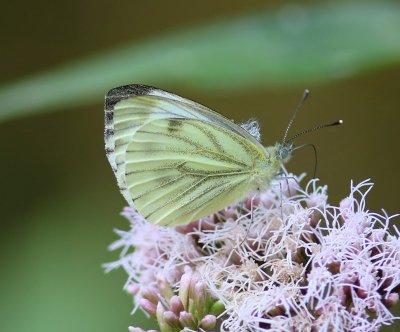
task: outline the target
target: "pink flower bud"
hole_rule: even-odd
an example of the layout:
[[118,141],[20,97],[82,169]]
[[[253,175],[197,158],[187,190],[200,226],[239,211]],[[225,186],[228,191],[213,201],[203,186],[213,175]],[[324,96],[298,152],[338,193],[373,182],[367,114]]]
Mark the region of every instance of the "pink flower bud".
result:
[[165,276],[162,272],[159,272],[157,275],[156,279],[158,288],[162,296],[168,301],[173,296],[173,292]]
[[192,274],[191,272],[187,272],[183,274],[181,278],[179,292],[179,297],[186,311],[188,308],[188,303],[189,299],[190,287],[191,282]]
[[184,310],[184,307],[182,302],[179,297],[180,296],[175,295],[171,297],[170,302],[170,308],[175,314],[179,315],[180,312]]
[[193,273],[190,280],[190,286],[189,284],[190,289],[190,293],[189,297],[192,298],[192,294],[195,294],[195,290],[196,286],[199,281],[199,276],[195,273]]
[[159,300],[159,295],[154,287],[144,286],[141,288],[141,296],[146,299],[150,301],[155,304],[157,304]]
[[182,327],[179,321],[179,317],[174,313],[171,311],[165,311],[163,314],[163,321],[169,326],[174,329],[176,329],[180,330]]
[[214,329],[216,325],[216,316],[212,315],[206,315],[200,322],[200,327],[204,329],[209,330]]
[[193,298],[195,307],[199,317],[201,317],[206,313],[207,307],[206,299],[207,297],[206,289],[205,285],[201,282],[197,282],[195,286],[195,289]]
[[139,303],[142,309],[143,309],[148,313],[152,315],[155,315],[156,313],[156,308],[157,310],[156,304],[155,304],[147,299],[143,298],[141,299],[140,299]]
[[397,293],[391,293],[387,295],[384,300],[386,305],[390,307],[392,307],[397,304],[398,304],[399,300],[399,294]]
[[184,311],[180,313],[180,315],[179,319],[181,324],[185,327],[193,329],[197,327],[196,321],[195,320],[192,314],[185,311]]
[[161,330],[163,331],[168,329],[169,325],[164,321],[164,314],[166,310],[165,309],[163,305],[159,302],[157,305],[156,314],[157,321]]

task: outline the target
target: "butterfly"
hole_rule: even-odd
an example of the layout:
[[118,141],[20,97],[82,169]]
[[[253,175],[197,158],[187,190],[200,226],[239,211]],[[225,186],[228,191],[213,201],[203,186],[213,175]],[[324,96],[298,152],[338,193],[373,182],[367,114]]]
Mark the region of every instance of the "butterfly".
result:
[[289,160],[294,146],[286,140],[266,148],[253,136],[243,128],[227,118],[198,103],[154,87],[132,84],[111,89],[105,96],[105,148],[108,159],[116,178],[120,191],[130,206],[136,209],[145,219],[154,224],[168,226],[184,225],[218,211],[229,205],[239,201],[253,192],[267,188],[270,182],[280,170],[281,164]]

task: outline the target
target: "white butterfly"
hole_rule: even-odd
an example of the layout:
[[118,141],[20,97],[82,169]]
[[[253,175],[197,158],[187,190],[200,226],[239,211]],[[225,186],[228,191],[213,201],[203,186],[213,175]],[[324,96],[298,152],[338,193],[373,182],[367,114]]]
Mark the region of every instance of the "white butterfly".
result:
[[105,99],[105,144],[107,156],[117,179],[118,185],[127,202],[151,223],[171,226],[182,225],[206,216],[242,199],[250,193],[267,187],[280,168],[281,163],[286,161],[290,158],[293,148],[292,144],[285,142],[269,147],[263,147],[258,140],[242,128],[223,116],[195,102],[153,87],[141,85],[128,85],[115,88],[108,92]]

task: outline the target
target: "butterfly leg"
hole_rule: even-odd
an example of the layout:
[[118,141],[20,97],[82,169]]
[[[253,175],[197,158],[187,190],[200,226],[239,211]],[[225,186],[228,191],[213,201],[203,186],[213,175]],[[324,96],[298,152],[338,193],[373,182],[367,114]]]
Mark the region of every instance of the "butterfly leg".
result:
[[280,204],[281,218],[283,221],[283,201],[282,186],[281,182],[279,182],[280,190]]
[[246,233],[244,238],[238,246],[239,247],[244,243],[248,236],[251,229],[252,224],[253,225],[254,207],[254,200],[256,196],[257,195],[253,195],[250,202],[250,223],[248,227],[247,228]]

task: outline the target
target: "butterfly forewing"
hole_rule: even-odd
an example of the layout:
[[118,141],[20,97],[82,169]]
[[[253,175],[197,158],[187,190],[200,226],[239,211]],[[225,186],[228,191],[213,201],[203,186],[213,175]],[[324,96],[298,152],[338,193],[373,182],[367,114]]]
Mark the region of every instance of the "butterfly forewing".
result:
[[202,105],[195,102],[153,87],[141,85],[129,85],[116,88],[109,91],[106,96],[105,107],[105,139],[107,155],[111,165],[120,183],[121,177],[117,173],[123,174],[123,172],[117,172],[117,165],[123,164],[121,157],[124,153],[127,144],[137,128],[145,123],[156,119],[165,118],[184,118],[201,120],[218,125],[231,130],[251,141],[255,145],[266,154],[267,153],[259,142],[245,130],[235,124],[225,117],[213,111]]

